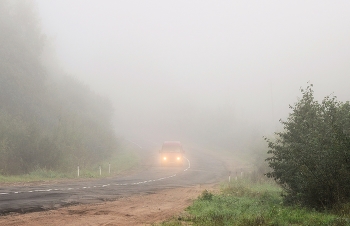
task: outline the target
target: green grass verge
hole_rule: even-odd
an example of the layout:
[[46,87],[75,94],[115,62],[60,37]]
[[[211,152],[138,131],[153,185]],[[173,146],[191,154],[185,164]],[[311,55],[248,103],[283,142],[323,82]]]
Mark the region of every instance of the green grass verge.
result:
[[[95,164],[89,167],[80,167],[80,174],[79,178],[97,178],[113,176],[117,175],[134,168],[139,164],[139,158],[136,152],[131,148],[126,148],[122,151],[117,153],[109,159],[105,161],[98,164]],[[34,171],[30,172],[29,174],[12,176],[5,176],[0,174],[0,183],[30,182],[37,181],[44,181],[64,179],[68,179],[77,178],[77,168],[71,169],[71,172],[67,173],[38,168]],[[101,165],[101,176],[99,169]],[[109,163],[110,165],[110,173],[109,173]]]
[[[134,168],[138,165],[139,161],[139,157],[138,156],[135,152],[129,151],[125,151],[120,153],[119,153],[114,156],[108,160],[103,162],[100,164],[96,164],[93,166],[89,168],[81,168],[80,171],[80,177],[85,178],[93,178],[106,177],[110,176],[117,175],[124,172]],[[110,165],[110,174],[109,171],[109,163]],[[101,167],[101,176],[100,173],[100,165]]]
[[183,215],[160,224],[165,226],[178,225],[230,225],[245,226],[272,225],[276,226],[303,225],[328,225],[341,226],[350,225],[350,212],[339,211],[336,213],[317,212],[317,211],[296,206],[286,206],[282,204],[281,190],[277,185],[268,182],[256,184],[246,181],[240,180],[232,183],[223,185],[220,194],[214,194],[209,191],[205,191],[194,201],[192,205],[188,207]]

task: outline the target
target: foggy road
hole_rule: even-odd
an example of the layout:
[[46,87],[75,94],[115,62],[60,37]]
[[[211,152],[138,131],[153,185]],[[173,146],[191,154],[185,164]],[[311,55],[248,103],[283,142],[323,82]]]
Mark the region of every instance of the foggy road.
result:
[[226,172],[224,165],[221,161],[210,155],[197,152],[193,153],[189,152],[186,156],[187,161],[185,165],[180,167],[160,167],[157,161],[158,153],[152,153],[146,161],[146,163],[139,172],[130,175],[118,177],[84,181],[43,184],[36,186],[12,186],[0,187],[0,214],[4,214],[12,212],[17,212],[22,213],[52,209],[74,204],[85,203],[91,203],[112,200],[131,195],[153,193],[160,189],[191,186],[201,184],[218,182],[222,179]]

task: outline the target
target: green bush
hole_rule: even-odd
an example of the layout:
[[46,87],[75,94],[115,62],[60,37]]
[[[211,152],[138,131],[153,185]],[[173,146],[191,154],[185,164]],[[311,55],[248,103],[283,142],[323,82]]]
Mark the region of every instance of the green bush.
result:
[[200,196],[199,197],[200,200],[204,200],[208,201],[212,200],[213,196],[214,195],[207,190],[204,190]]
[[276,133],[276,140],[266,139],[269,149],[268,153],[273,156],[266,159],[273,170],[266,175],[273,178],[283,187],[285,194],[285,202],[290,203],[295,203],[316,208],[329,208],[338,203],[345,203],[350,201],[350,106],[349,102],[343,103],[336,100],[336,97],[325,97],[321,104],[314,99],[312,84],[305,90],[301,89],[303,96],[294,106],[289,107],[293,110],[286,121],[281,121],[284,127],[284,131]]

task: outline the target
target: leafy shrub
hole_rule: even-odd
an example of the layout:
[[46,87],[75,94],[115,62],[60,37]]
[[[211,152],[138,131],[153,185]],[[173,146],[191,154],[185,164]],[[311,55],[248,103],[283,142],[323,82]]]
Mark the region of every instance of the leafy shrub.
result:
[[336,97],[325,97],[321,104],[314,99],[311,83],[306,90],[301,90],[303,97],[295,105],[289,107],[293,110],[286,121],[281,121],[284,127],[284,131],[276,133],[276,140],[266,139],[269,149],[268,153],[273,155],[266,159],[273,170],[266,175],[275,179],[283,188],[285,192],[285,201],[291,203],[298,203],[309,206],[319,208],[327,208],[332,206],[337,203],[344,203],[350,201],[350,106],[349,102],[344,103],[336,101]]
[[205,200],[209,201],[212,200],[213,196],[213,194],[209,192],[209,191],[205,189],[202,193],[199,198],[201,200]]

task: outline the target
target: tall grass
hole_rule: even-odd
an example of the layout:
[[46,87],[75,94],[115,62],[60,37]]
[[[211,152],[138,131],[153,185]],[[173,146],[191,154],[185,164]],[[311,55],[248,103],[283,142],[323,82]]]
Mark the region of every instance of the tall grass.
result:
[[253,183],[249,181],[239,180],[231,183],[223,184],[219,195],[209,191],[205,191],[186,209],[186,213],[180,218],[161,223],[163,225],[236,225],[241,226],[276,225],[326,225],[341,226],[350,225],[350,212],[320,212],[310,209],[302,208],[298,206],[287,206],[283,205],[281,194],[281,189],[276,185],[270,182],[258,183]]
[[[85,168],[80,168],[80,173],[79,178],[96,178],[112,176],[116,175],[131,169],[135,167],[139,163],[139,159],[137,154],[133,151],[128,149],[124,151],[117,153],[109,159],[105,161],[101,162]],[[0,183],[28,182],[37,181],[63,179],[68,179],[77,178],[77,168],[71,169],[70,168],[70,172],[61,172],[49,170],[41,168],[36,169],[28,174],[13,176],[0,175]],[[109,173],[109,163],[110,165],[111,173]],[[100,165],[101,167],[101,176],[100,173]]]
[[[116,175],[133,168],[136,167],[139,162],[139,158],[137,154],[135,152],[125,151],[120,153],[119,153],[108,160],[105,161],[87,168],[81,168],[80,171],[80,177],[87,178],[91,178],[106,177]],[[101,168],[101,176],[100,173],[100,166]],[[110,174],[109,171],[109,166],[110,168]]]
[[28,174],[20,175],[13,175],[9,176],[3,175],[0,174],[0,182],[8,183],[21,182],[27,182],[36,181],[49,180],[67,178],[72,178],[74,177],[73,173],[64,173],[45,169],[37,168],[37,169],[33,171]]

